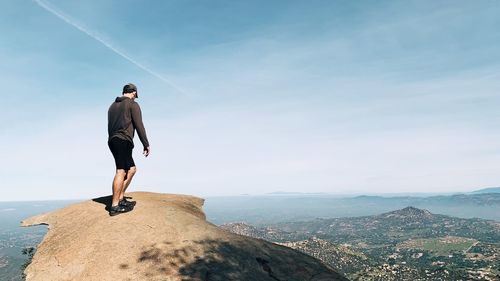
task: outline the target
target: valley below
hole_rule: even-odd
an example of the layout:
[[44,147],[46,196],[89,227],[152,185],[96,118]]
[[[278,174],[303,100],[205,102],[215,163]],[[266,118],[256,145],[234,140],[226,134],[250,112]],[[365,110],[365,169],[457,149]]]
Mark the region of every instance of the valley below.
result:
[[224,224],[220,227],[235,233],[262,239],[286,246],[303,252],[319,259],[352,280],[500,280],[500,223],[492,220],[460,218],[437,214],[413,206],[377,215],[368,216],[324,219],[294,222],[285,222],[255,226],[242,222]]

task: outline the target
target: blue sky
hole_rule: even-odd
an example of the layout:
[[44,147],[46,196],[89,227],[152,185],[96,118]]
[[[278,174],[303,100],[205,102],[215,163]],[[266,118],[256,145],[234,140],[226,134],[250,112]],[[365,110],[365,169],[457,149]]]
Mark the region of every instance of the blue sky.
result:
[[140,154],[141,143],[136,139],[135,157],[138,173],[130,189],[189,194],[203,196],[264,193],[278,191],[348,193],[391,192],[445,192],[466,191],[500,184],[500,115],[496,107],[500,102],[500,16],[500,1],[106,1],[1,1],[0,7],[4,14],[0,19],[0,79],[3,91],[0,132],[2,184],[2,200],[28,200],[86,198],[110,194],[115,164],[107,147],[106,115],[108,107],[128,81],[138,85],[144,120],[152,148],[152,155],[146,159]]

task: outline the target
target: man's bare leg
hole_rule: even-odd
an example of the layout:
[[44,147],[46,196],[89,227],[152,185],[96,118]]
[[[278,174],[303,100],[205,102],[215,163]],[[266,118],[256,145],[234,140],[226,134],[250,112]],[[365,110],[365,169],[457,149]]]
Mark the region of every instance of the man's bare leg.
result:
[[119,204],[120,196],[122,192],[124,184],[124,180],[126,173],[124,169],[117,169],[116,172],[113,182],[112,191],[113,191],[112,200],[112,206],[116,206]]
[[129,185],[132,179],[136,172],[136,168],[134,165],[132,168],[131,166],[127,173],[127,179],[124,181],[123,186],[123,187],[120,193],[119,200],[122,200],[124,197],[125,192]]

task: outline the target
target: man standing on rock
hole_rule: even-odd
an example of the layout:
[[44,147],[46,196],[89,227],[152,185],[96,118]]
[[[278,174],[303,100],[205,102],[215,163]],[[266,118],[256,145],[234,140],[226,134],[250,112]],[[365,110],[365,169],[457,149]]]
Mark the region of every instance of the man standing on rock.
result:
[[137,88],[134,84],[130,83],[123,86],[122,97],[117,97],[108,110],[108,145],[114,157],[116,166],[116,173],[113,181],[112,192],[112,203],[108,213],[111,216],[131,211],[135,205],[135,201],[127,201],[124,195],[125,191],[129,185],[136,171],[136,167],[132,156],[134,132],[136,130],[143,145],[143,153],[146,158],[150,153],[150,148],[145,129],[142,120],[140,105],[134,101],[138,97]]

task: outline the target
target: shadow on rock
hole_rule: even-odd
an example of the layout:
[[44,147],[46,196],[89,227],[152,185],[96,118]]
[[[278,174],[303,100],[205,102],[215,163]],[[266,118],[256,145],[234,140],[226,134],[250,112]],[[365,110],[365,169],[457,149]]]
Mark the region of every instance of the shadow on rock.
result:
[[[92,201],[102,204],[105,206],[105,210],[108,211],[111,206],[112,202],[112,195],[108,195],[110,196],[106,196],[95,198],[93,198]],[[128,199],[132,199],[132,197],[124,196],[124,198]]]
[[190,241],[189,245],[173,250],[169,246],[169,242],[151,245],[143,251],[137,261],[138,263],[148,267],[148,272],[145,277],[151,279],[178,273],[183,281],[201,280],[205,281],[232,280],[292,281],[297,280],[329,281],[338,280],[348,280],[316,260],[304,254],[282,246],[259,242],[253,243],[229,242],[221,240],[203,240],[201,241]]

